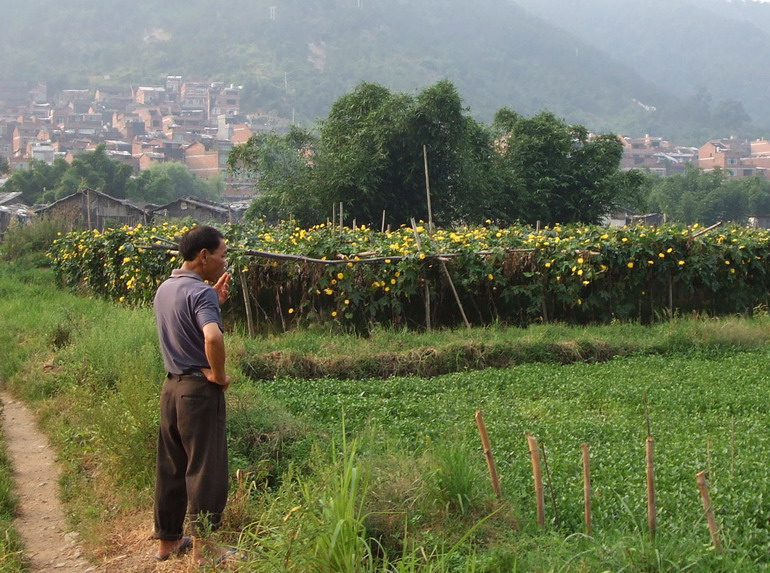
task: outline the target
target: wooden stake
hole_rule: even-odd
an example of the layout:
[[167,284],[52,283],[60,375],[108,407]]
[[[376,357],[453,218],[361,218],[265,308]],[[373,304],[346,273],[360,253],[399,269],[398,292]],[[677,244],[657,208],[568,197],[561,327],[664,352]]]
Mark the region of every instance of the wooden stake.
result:
[[484,422],[482,412],[481,410],[477,410],[475,414],[475,418],[480,434],[483,450],[487,463],[493,490],[498,499],[502,499],[502,494],[500,482],[497,473],[490,442]]
[[383,233],[386,231],[385,230],[386,210],[384,209],[383,208],[382,215],[381,232]]
[[528,447],[532,462],[534,485],[535,489],[537,516],[537,522],[540,527],[545,527],[545,522],[544,491],[543,489],[542,474],[540,459],[536,437],[531,434],[527,434]]
[[591,504],[591,487],[590,466],[589,443],[581,443],[582,453],[583,470],[584,492],[584,515],[586,535],[590,536],[591,534],[592,523]]
[[654,476],[654,438],[649,435],[646,439],[647,493],[647,505],[648,523],[651,539],[654,539],[656,528],[656,502]]
[[717,526],[713,511],[708,488],[705,476],[705,472],[701,471],[695,476],[703,503],[709,530],[710,532],[714,549],[717,553],[721,552],[721,543]]
[[542,441],[539,445],[542,458],[543,464],[548,482],[548,487],[554,513],[554,523],[558,524],[559,519],[554,488],[553,485],[553,479],[548,465],[546,451]]

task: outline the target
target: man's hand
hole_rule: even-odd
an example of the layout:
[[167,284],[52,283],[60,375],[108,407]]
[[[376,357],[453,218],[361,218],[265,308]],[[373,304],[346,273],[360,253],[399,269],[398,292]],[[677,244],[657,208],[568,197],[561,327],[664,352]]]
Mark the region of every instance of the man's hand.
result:
[[230,383],[230,376],[225,374],[225,379],[224,383],[221,381],[217,380],[212,369],[206,368],[201,368],[201,372],[202,372],[209,382],[219,385],[221,387],[222,391],[226,391],[229,387]]
[[229,286],[232,279],[230,272],[225,272],[218,280],[213,286],[213,287],[217,293],[220,305],[222,305],[228,298],[230,293]]

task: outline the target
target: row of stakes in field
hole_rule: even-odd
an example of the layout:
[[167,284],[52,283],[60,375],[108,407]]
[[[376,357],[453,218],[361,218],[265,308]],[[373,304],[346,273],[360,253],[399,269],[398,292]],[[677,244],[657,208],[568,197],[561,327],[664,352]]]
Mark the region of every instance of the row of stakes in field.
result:
[[[537,524],[541,527],[545,527],[545,501],[543,477],[543,464],[548,474],[545,450],[533,434],[527,432],[526,436],[532,465],[536,505]],[[654,438],[648,434],[646,441],[646,476],[647,514],[650,537],[654,539],[657,526],[656,519],[656,496],[654,476]],[[721,552],[722,546],[714,514],[704,470],[695,475],[697,485],[702,500],[713,547],[716,552]],[[483,418],[482,411],[478,410],[474,415],[478,427],[494,493],[498,499],[502,499],[502,490],[491,448],[491,444]],[[589,443],[581,443],[582,456],[584,499],[584,512],[585,532],[589,537],[592,531],[591,486]],[[552,497],[553,508],[557,507]]]

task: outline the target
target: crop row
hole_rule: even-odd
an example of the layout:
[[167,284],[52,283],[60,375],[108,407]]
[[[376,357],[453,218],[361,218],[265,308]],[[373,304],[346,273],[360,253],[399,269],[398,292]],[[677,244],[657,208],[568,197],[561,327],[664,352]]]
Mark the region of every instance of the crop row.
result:
[[[487,226],[429,230],[423,224],[384,232],[361,226],[354,228],[325,224],[305,229],[288,222],[269,227],[259,222],[224,227],[230,249],[230,266],[241,293],[232,310],[243,313],[245,299],[256,320],[284,327],[316,321],[365,328],[377,323],[415,326],[460,324],[463,319],[478,325],[498,321],[526,324],[538,321],[607,322],[614,320],[651,320],[658,316],[694,312],[716,315],[747,312],[766,303],[769,289],[770,235],[767,231],[735,226],[706,229],[673,225],[612,228],[598,226],[506,227]],[[157,286],[181,260],[168,245],[187,228],[166,223],[159,226],[74,232],[58,238],[49,252],[59,284],[133,305],[149,304]]]

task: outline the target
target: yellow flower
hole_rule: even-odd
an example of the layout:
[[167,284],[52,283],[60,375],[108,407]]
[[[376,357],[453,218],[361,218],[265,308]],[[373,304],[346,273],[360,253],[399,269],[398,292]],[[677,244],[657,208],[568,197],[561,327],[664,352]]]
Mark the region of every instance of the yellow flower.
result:
[[648,260],[647,263],[648,261],[648,265],[654,265],[654,260]]
[[390,284],[395,285],[397,281],[395,280],[397,279],[391,279],[390,282]]
[[734,274],[736,272],[735,268],[731,268],[730,271],[731,274]]
[[667,253],[671,253],[673,250],[673,248],[669,247],[666,251]]
[[337,274],[337,279],[342,280],[344,277],[344,273],[341,272]]
[[388,264],[392,263],[391,262],[391,259],[385,259],[385,263]]
[[629,261],[627,264],[627,266],[629,269],[633,269],[634,267],[634,263],[633,261]]
[[578,299],[577,302],[578,305],[582,305],[582,301],[583,303],[582,299]]
[[583,280],[582,283],[585,287],[585,285],[589,285],[590,283],[590,281],[588,280]]
[[345,299],[344,302],[345,305],[348,305],[350,303],[349,299]]
[[578,277],[583,275],[583,271],[584,270],[580,269],[577,272]]
[[336,317],[337,316],[337,312],[336,311],[332,311],[331,314],[332,317]]
[[489,275],[488,273],[488,280],[490,280],[490,281],[494,279],[494,275],[490,273]]
[[390,291],[390,287],[387,287],[387,285],[384,289],[385,293],[386,292]]
[[424,253],[420,253],[419,255],[419,259],[422,260],[425,258],[425,254]]
[[681,266],[685,265],[685,261],[683,260],[679,260],[678,262],[679,266]]
[[333,293],[333,290],[329,288],[325,288],[327,289],[324,289],[325,294],[330,295],[334,294]]
[[293,308],[289,308],[288,310],[288,314],[292,314],[294,313],[294,309]]
[[551,263],[550,262],[546,262],[544,266],[547,268],[550,268],[551,267]]
[[725,260],[725,265],[729,265],[732,263],[728,260]]
[[658,254],[659,258],[663,258],[665,257],[665,253],[662,252]]
[[582,264],[584,261],[585,260],[581,257],[580,256],[577,260],[578,264]]

